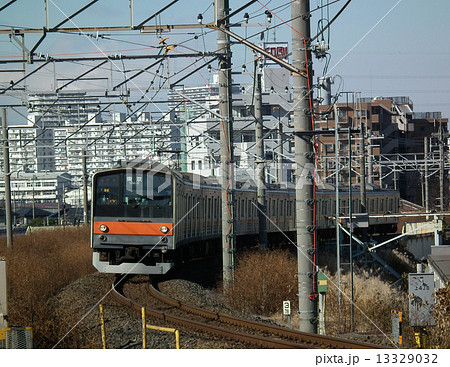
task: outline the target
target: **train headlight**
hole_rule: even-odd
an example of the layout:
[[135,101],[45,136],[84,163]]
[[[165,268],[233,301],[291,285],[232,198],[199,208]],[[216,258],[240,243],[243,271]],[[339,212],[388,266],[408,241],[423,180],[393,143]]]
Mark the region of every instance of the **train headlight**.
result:
[[100,224],[99,226],[99,230],[102,232],[106,233],[108,231],[108,227],[104,224]]
[[162,233],[167,234],[169,232],[169,228],[166,226],[162,226],[161,225],[160,230]]

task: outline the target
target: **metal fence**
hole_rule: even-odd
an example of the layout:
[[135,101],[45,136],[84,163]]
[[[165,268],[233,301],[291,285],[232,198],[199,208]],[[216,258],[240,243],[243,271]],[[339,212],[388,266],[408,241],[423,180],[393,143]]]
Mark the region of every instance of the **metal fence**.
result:
[[0,329],[0,349],[33,349],[33,333],[31,327],[10,327],[12,328]]

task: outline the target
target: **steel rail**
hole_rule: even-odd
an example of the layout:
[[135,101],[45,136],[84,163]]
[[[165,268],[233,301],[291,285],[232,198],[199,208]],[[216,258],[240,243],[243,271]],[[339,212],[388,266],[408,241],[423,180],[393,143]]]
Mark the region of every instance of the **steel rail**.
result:
[[[164,312],[145,307],[146,314],[161,320],[182,326],[192,328],[197,330],[209,332],[215,335],[241,342],[247,343],[264,348],[287,349],[305,349],[312,348],[309,346],[283,340],[268,338],[225,329],[215,326],[168,314]],[[113,291],[111,293],[117,301],[127,306],[140,312],[143,306],[121,294],[117,289],[118,285],[114,283],[112,286]]]
[[261,332],[267,332],[282,337],[296,341],[296,342],[309,345],[309,348],[356,349],[386,349],[387,347],[368,343],[360,342],[334,337],[320,335],[297,331],[278,326],[266,324],[249,320],[221,314],[197,307],[185,304],[178,300],[172,298],[165,295],[155,288],[155,285],[148,284],[148,289],[151,295],[170,306],[178,308],[196,315],[234,325],[243,327],[252,328]]

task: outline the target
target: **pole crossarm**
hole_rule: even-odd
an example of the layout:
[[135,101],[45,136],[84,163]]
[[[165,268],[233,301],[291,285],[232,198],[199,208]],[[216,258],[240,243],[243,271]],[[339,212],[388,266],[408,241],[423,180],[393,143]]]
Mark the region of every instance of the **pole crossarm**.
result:
[[160,59],[145,68],[141,70],[132,76],[126,79],[113,87],[112,90],[114,91],[121,86],[131,80],[140,75],[151,68],[162,62],[163,59]]
[[213,24],[208,24],[208,28],[215,29],[221,31],[231,37],[235,39],[239,42],[270,59],[291,72],[302,76],[306,78],[307,76],[306,70],[300,69],[294,66],[283,60],[278,58],[265,50],[242,37],[232,32],[228,29],[223,26],[217,26]]
[[28,58],[28,62],[31,63],[33,62],[33,57],[35,53],[35,51],[38,47],[44,40],[47,34],[47,30],[44,26],[43,31],[43,33],[41,37],[29,52]]
[[32,71],[20,79],[16,82],[11,83],[10,86],[0,91],[0,95],[5,93],[9,90],[13,88],[13,87],[29,77],[38,71],[46,66],[50,61],[47,61],[42,65]]
[[[369,254],[378,262],[388,271],[398,279],[401,279],[401,275],[390,266],[374,252],[373,251],[369,251]],[[350,232],[340,224],[339,223],[340,228],[349,236],[351,235],[354,240],[360,245],[367,250],[369,250],[369,249],[367,245],[360,240],[355,236],[350,234]],[[361,254],[363,253],[361,253],[354,255],[356,256]]]
[[237,14],[249,6],[258,1],[259,0],[252,0],[250,1],[239,8],[226,16],[218,20],[217,21],[217,25],[221,25],[222,24],[228,19]]
[[209,112],[220,119],[226,119],[222,115],[208,108],[202,104],[191,98],[187,96],[181,92],[175,89],[172,90],[172,91],[185,99],[195,104],[208,112]]
[[[90,26],[86,27],[77,27],[79,28],[72,27],[68,28],[48,29],[47,32],[58,33],[81,33],[96,32],[100,33],[105,32],[115,32],[132,31],[137,29],[130,26]],[[169,32],[173,30],[194,29],[211,28],[211,24],[167,24],[165,25],[161,25],[143,26],[140,30],[141,33],[164,32]],[[42,33],[44,29],[40,28],[21,28],[16,30],[17,32],[25,34],[30,33]],[[0,29],[0,34],[10,34],[11,30],[7,29]]]
[[62,86],[56,89],[56,94],[64,88],[76,81],[79,80],[84,76],[88,74],[97,69],[109,61],[107,60],[104,61],[88,70],[80,75],[78,77],[74,78]]
[[[197,52],[199,53],[179,54],[170,54],[164,55],[160,54],[150,55],[128,55],[118,54],[90,57],[79,57],[63,58],[59,58],[49,55],[40,55],[44,58],[41,59],[33,60],[34,63],[41,62],[46,62],[51,61],[57,63],[70,61],[74,62],[81,61],[91,61],[114,60],[123,60],[146,59],[153,59],[176,58],[201,57],[212,56],[216,56],[216,52]],[[0,64],[22,63],[25,61],[22,59],[1,59]]]
[[4,10],[6,8],[11,5],[18,0],[11,0],[10,2],[6,4],[1,7],[0,8],[0,12]]
[[170,84],[170,89],[171,89],[179,83],[187,78],[193,74],[204,68],[206,66],[210,64],[218,58],[218,55],[202,65],[198,67],[192,71],[175,82]]
[[76,16],[81,13],[88,8],[100,0],[93,0],[88,4],[83,7],[71,15],[67,17],[61,22],[57,24],[57,25],[50,29],[51,32],[55,32],[57,30],[64,24],[75,17]]
[[371,247],[368,247],[368,250],[371,251],[375,250],[375,249],[385,245],[396,240],[401,238],[405,236],[413,233],[427,226],[429,226],[428,222],[427,224],[421,226],[412,230],[395,237],[376,245]]
[[180,0],[173,0],[172,2],[168,4],[152,15],[143,21],[138,25],[135,27],[133,28],[138,29],[142,29],[142,28],[144,25],[146,23],[157,16],[158,15],[174,4]]

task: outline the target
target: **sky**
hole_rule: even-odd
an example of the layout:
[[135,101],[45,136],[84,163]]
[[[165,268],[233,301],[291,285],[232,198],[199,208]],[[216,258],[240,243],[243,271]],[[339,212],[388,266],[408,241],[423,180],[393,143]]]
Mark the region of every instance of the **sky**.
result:
[[[325,40],[329,45],[330,60],[327,75],[334,78],[333,92],[360,92],[362,97],[391,96],[409,96],[414,104],[414,112],[442,111],[444,117],[450,117],[450,35],[447,17],[450,12],[450,2],[446,0],[434,0],[425,2],[421,0],[352,0],[348,6],[330,27],[329,38],[327,31]],[[194,51],[214,51],[216,47],[216,32],[211,30],[186,30],[167,33],[159,37],[152,34],[142,34],[127,32],[91,34],[49,34],[35,52],[53,55],[99,55],[103,53],[140,54],[156,54],[162,38],[168,37],[165,43],[178,45],[172,52],[187,53]],[[246,37],[257,34],[249,39],[257,45],[261,42],[259,32],[265,29],[267,23],[264,11],[269,8],[274,14],[272,26],[291,19],[289,1],[280,0],[260,0],[232,18],[232,22],[243,22],[243,12],[248,12],[250,16],[249,27],[233,27],[232,31]],[[67,27],[130,25],[129,0],[101,0],[63,26]],[[41,28],[46,24],[44,1],[28,0],[18,0],[0,13],[0,29],[28,27]],[[162,92],[156,95],[152,89],[167,86],[158,75],[178,77],[183,75],[182,69],[195,59],[172,59],[157,71],[152,69],[127,85],[145,100],[161,98]],[[116,61],[113,66],[100,68],[89,75],[108,79],[75,83],[66,90],[83,89],[97,91],[104,90],[150,64],[147,59],[131,62]],[[55,83],[55,71],[58,87],[63,83],[63,79],[77,76],[99,62],[57,64],[56,71],[50,64],[27,80],[27,88],[31,91],[42,91],[51,89]],[[156,19],[163,24],[196,23],[198,14],[202,12],[205,24],[213,20],[213,7],[211,1],[180,0]],[[311,0],[311,36],[317,33],[319,19],[329,20],[343,7],[347,0]],[[50,26],[54,26],[90,1],[83,1],[48,0]],[[164,1],[133,0],[134,24],[139,23],[168,3]],[[233,45],[233,71],[240,71],[243,63],[251,67],[253,56],[250,50],[241,45]],[[3,33],[0,37],[0,61],[21,56],[21,49]],[[264,33],[266,41],[291,41],[291,28],[286,24]],[[211,81],[211,75],[204,69],[182,82],[187,86],[198,86]],[[24,73],[2,71],[0,75],[0,88],[8,87],[10,80],[18,80]],[[1,95],[0,105],[23,102],[24,98],[18,90],[7,96]],[[322,75],[325,64],[323,60],[313,59],[316,78]],[[31,49],[40,36],[26,34],[26,46]],[[0,64],[2,70],[21,68],[21,64]],[[235,10],[242,5],[242,1],[230,0],[231,9]],[[40,64],[26,65],[27,73]],[[0,0],[0,7],[7,4],[10,0]],[[332,3],[319,10],[313,10],[328,3]],[[13,115],[12,120],[20,119],[20,115]],[[218,65],[213,61],[213,71]],[[147,24],[156,24],[154,19]],[[243,82],[252,83],[244,78]],[[149,80],[155,81],[150,86]]]

